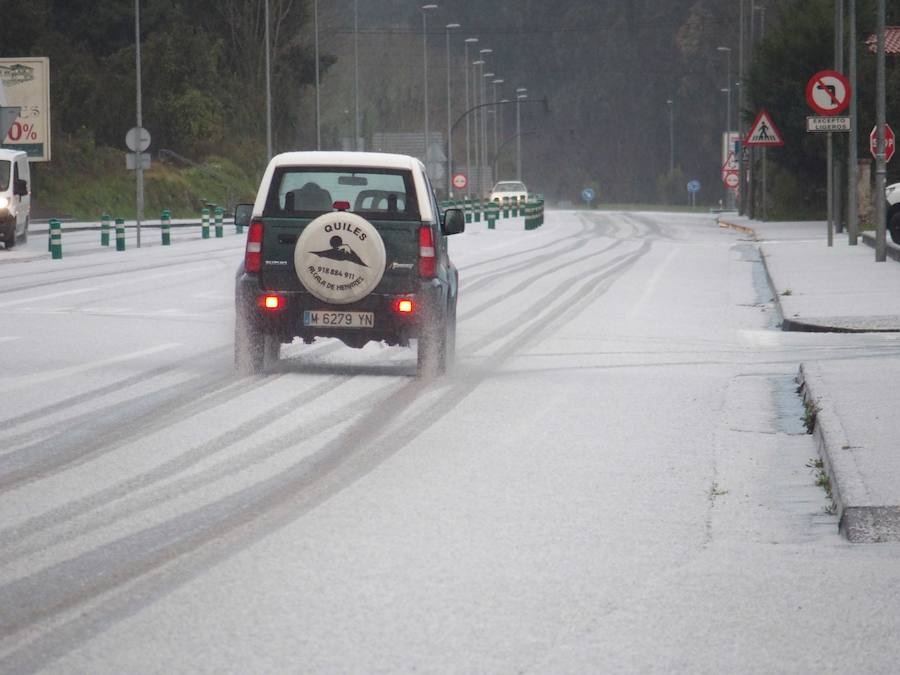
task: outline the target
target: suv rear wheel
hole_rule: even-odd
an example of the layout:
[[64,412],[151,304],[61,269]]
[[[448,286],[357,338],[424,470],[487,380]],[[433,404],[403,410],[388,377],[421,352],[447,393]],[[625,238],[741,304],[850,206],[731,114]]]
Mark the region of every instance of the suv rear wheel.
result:
[[257,329],[247,317],[239,313],[236,319],[235,330],[234,350],[235,367],[239,374],[244,375],[260,374],[279,361],[281,343],[277,338],[263,333]]
[[417,340],[417,372],[419,376],[428,378],[438,376],[446,372],[452,366],[455,359],[456,325],[455,307],[444,312],[439,321],[429,321]]
[[896,244],[900,245],[900,208],[896,208],[892,214],[888,218],[888,228],[892,241]]

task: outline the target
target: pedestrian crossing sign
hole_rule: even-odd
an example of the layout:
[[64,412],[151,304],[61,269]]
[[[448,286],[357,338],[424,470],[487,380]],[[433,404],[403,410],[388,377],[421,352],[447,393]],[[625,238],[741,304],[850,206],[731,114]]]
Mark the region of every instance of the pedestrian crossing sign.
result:
[[766,110],[761,110],[744,141],[745,145],[752,146],[774,147],[783,146],[784,142],[783,138]]

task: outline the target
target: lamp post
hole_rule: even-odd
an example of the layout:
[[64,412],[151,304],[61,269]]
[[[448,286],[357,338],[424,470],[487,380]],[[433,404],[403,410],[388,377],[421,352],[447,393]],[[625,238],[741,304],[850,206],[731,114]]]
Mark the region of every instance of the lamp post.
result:
[[[487,169],[487,159],[488,159],[486,130],[487,128],[487,109],[484,107],[479,115],[479,121],[480,147],[481,153],[480,162],[481,172],[479,176],[479,190],[481,193],[485,192],[484,175]],[[485,77],[493,77],[492,73],[489,74],[484,72],[486,65],[486,59],[494,51],[489,48],[484,48],[479,50],[483,62],[479,70],[480,74],[477,86],[480,88],[480,102],[483,106],[486,102],[487,96],[485,85]]]
[[477,179],[477,184],[470,180],[470,184],[475,184],[480,199],[482,177],[482,165],[480,120],[482,114],[477,107],[482,100],[479,93],[480,88],[478,84],[481,80],[481,73],[485,64],[484,60],[480,59],[473,62],[473,104],[477,109],[473,111],[474,135],[473,141]]
[[[489,168],[488,158],[490,157],[487,131],[488,125],[487,115],[492,111],[491,107],[489,106],[484,108],[484,113],[482,117],[482,141],[483,167],[487,172]],[[487,100],[488,93],[487,86],[487,81],[495,77],[494,72],[489,72],[482,75],[482,104],[489,103]],[[487,184],[483,185],[484,191],[488,191],[493,183],[493,177],[491,173]]]
[[438,4],[427,4],[421,6],[423,22],[423,65],[424,119],[424,140],[425,144],[424,157],[425,169],[430,171],[429,162],[429,148],[430,140],[429,136],[428,83],[427,48],[427,12],[438,8]]
[[[469,94],[469,71],[468,50],[469,44],[474,44],[478,42],[478,38],[469,38],[464,41],[464,61],[465,83],[465,102],[466,106],[465,110],[469,110],[471,104]],[[470,121],[468,116],[466,116],[466,162],[467,178],[470,183],[472,179],[470,146]]]
[[447,136],[446,140],[447,150],[447,197],[450,198],[452,191],[452,142],[451,135],[452,113],[451,84],[450,51],[450,31],[462,27],[457,23],[450,23],[445,25],[446,33],[446,51],[447,73]]
[[318,15],[318,0],[314,0],[314,32],[315,54],[315,72],[316,126],[316,149],[321,151],[321,126],[320,119],[321,115],[320,108],[320,73]]
[[671,98],[666,101],[669,111],[669,120],[670,152],[669,172],[670,176],[674,171],[674,102]]
[[[726,152],[726,159],[729,150],[727,144],[730,139],[731,125],[731,92],[732,88],[731,83],[731,48],[726,46],[718,46],[717,51],[726,53],[726,78],[727,88],[722,88],[721,92],[726,93],[726,113],[725,130]],[[726,187],[725,190],[726,201],[730,202],[733,191]]]
[[[494,111],[494,152],[496,155],[501,136],[499,131],[502,127],[500,121],[500,117],[502,106],[498,105],[495,105],[493,109]],[[500,78],[492,79],[493,89],[493,103],[498,104],[499,100],[498,95],[498,85],[504,84],[505,80]]]
[[359,70],[358,47],[358,0],[354,0],[354,85],[355,107],[355,135],[353,144],[354,150],[362,150],[359,146],[360,130],[359,93]]
[[520,101],[527,98],[527,88],[521,87],[516,89],[516,133],[517,155],[517,172],[516,176],[518,181],[522,180],[521,144],[521,126]]
[[[140,11],[139,0],[135,0],[135,30],[136,86],[136,125],[138,129],[142,129],[142,94],[141,61],[140,20]],[[142,165],[142,148],[137,144],[135,153],[136,185],[136,244],[139,249],[141,245],[141,221],[143,217],[144,201],[144,181]]]
[[271,75],[270,52],[271,52],[270,41],[269,0],[266,0],[264,16],[265,22],[265,57],[266,79],[266,129],[267,151],[267,160],[271,159],[273,155],[272,143],[271,104]]

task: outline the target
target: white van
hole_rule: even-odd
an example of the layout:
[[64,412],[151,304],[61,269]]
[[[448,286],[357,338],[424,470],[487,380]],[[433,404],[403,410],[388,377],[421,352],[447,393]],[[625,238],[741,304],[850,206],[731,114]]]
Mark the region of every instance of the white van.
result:
[[30,171],[26,152],[0,148],[0,238],[8,249],[27,240],[31,200]]

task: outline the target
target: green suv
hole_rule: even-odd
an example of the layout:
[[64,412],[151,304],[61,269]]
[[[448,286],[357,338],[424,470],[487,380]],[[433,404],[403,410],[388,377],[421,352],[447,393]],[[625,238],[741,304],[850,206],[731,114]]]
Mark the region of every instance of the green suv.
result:
[[276,155],[267,166],[254,205],[240,205],[235,214],[248,213],[249,225],[244,259],[236,276],[235,365],[242,374],[261,373],[278,359],[281,345],[299,338],[309,344],[319,337],[337,338],[350,347],[360,348],[372,340],[405,347],[415,342],[419,375],[432,376],[442,373],[453,361],[455,350],[458,273],[448,256],[446,236],[465,231],[463,211],[449,208],[441,214],[422,162],[410,156],[373,153],[329,152],[296,152]]

